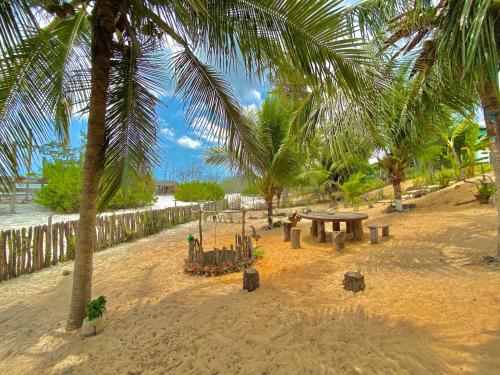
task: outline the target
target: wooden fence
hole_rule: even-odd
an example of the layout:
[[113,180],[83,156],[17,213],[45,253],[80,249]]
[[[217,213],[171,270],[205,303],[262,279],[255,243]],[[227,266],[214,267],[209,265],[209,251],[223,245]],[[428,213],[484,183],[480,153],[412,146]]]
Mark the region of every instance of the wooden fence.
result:
[[[64,222],[51,223],[50,217],[48,224],[19,229],[4,230],[0,232],[0,281],[14,278],[24,274],[28,274],[61,262],[74,259],[75,254],[78,219]],[[94,251],[99,251],[112,246],[150,235],[179,224],[195,220],[198,215],[198,205],[141,211],[114,215],[107,215],[97,216],[96,235],[94,242]],[[203,209],[216,209],[212,203],[207,203]]]

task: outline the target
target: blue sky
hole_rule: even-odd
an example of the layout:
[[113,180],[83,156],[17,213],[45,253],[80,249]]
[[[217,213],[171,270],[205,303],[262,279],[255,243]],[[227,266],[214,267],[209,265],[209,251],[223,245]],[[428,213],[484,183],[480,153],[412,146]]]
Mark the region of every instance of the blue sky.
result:
[[[163,106],[159,107],[157,112],[160,120],[159,145],[158,151],[163,164],[155,168],[154,173],[157,179],[178,179],[179,171],[196,166],[211,174],[216,174],[225,177],[229,175],[228,171],[204,165],[203,160],[203,153],[213,144],[197,134],[193,129],[189,127],[185,120],[182,105],[177,99],[166,96],[163,100]],[[271,85],[266,81],[262,82],[247,79],[244,73],[239,74],[235,73],[225,77],[231,84],[241,104],[249,108],[259,108],[268,91],[272,89]],[[73,147],[81,145],[80,136],[82,131],[86,131],[87,123],[87,118],[74,118],[70,130],[70,142]]]

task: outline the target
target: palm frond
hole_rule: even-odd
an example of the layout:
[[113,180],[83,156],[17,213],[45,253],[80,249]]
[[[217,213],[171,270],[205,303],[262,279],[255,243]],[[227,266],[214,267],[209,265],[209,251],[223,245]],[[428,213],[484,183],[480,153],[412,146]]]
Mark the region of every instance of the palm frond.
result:
[[220,65],[230,70],[242,62],[249,74],[256,71],[263,71],[266,66],[280,64],[287,59],[293,62],[295,69],[319,86],[326,87],[340,86],[351,92],[361,92],[364,70],[372,61],[369,53],[362,41],[354,36],[354,32],[347,20],[341,0],[328,1],[304,0],[300,1],[228,0],[212,1],[206,1],[209,17],[196,19],[193,25],[192,44],[213,63]]
[[199,60],[188,48],[174,54],[171,58],[170,66],[177,81],[175,95],[179,95],[184,103],[187,123],[197,127],[197,131],[202,134],[207,134],[222,143],[238,156],[238,161],[242,164],[260,163],[258,160],[251,160],[251,156],[262,152],[262,146],[253,142],[251,125],[243,114],[241,106],[237,100],[230,85],[226,82],[220,74]]
[[38,23],[30,8],[31,1],[23,0],[0,0],[0,43],[1,59],[9,58],[8,57],[25,38],[35,35],[38,29]]
[[[25,148],[15,146],[31,142],[31,133],[35,145],[48,138],[54,124],[60,139],[68,136],[69,119],[73,104],[81,100],[81,78],[73,80],[75,72],[88,69],[87,49],[81,44],[89,33],[86,14],[81,14],[53,24],[50,28],[38,29],[35,34],[24,35],[24,39],[14,46],[10,47],[10,51],[0,61],[0,133],[5,149],[9,149],[24,158]],[[0,163],[0,174],[15,176],[16,172],[14,166],[7,163],[11,156],[6,156]]]
[[158,121],[156,113],[156,108],[159,103],[158,97],[163,94],[164,74],[161,58],[155,51],[154,43],[150,41],[141,42],[141,54],[134,51],[135,44],[129,43],[119,45],[112,60],[110,83],[110,95],[108,100],[106,130],[106,150],[103,174],[100,181],[101,185],[99,208],[103,209],[120,187],[127,187],[138,177],[145,174],[158,160],[156,152]]

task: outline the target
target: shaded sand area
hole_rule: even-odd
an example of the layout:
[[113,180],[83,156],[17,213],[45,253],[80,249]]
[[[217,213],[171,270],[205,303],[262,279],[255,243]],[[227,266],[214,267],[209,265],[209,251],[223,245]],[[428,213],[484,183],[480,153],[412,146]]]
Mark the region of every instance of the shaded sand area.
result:
[[[363,242],[348,242],[344,252],[334,252],[329,244],[317,244],[308,234],[309,222],[302,221],[302,250],[293,250],[282,241],[282,230],[260,231],[265,255],[255,266],[260,274],[261,288],[251,293],[241,291],[241,273],[211,278],[184,275],[181,264],[186,255],[187,237],[197,224],[190,223],[134,243],[118,246],[95,255],[94,295],[104,294],[108,299],[107,328],[100,336],[83,339],[77,332],[67,333],[64,329],[72,276],[62,276],[62,269],[72,269],[69,263],[0,284],[0,374],[7,374],[313,374],[500,374],[500,265],[483,263],[482,256],[494,254],[495,210],[491,205],[483,206],[473,203],[455,206],[454,202],[472,199],[474,185],[465,184],[438,192],[416,200],[418,209],[402,214],[382,214],[383,205],[362,211],[370,214],[369,222],[390,222],[392,237],[370,246],[366,229]],[[342,289],[343,273],[349,270],[364,272],[367,286],[364,292],[353,294]],[[229,244],[233,234],[241,225],[218,225],[218,245]],[[212,224],[206,226],[205,243],[212,243],[214,230]],[[264,220],[253,220],[260,227]]]

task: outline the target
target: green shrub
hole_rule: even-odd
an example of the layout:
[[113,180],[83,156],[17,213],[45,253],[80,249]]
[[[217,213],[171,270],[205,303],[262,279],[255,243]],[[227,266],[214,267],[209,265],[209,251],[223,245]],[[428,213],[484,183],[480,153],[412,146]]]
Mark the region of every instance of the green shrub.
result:
[[366,175],[360,172],[358,172],[350,177],[345,183],[340,186],[341,191],[343,192],[346,203],[353,207],[357,208],[361,200],[361,196],[369,191],[383,186],[383,181],[379,179],[367,180]]
[[[59,212],[66,213],[73,213],[78,211],[80,203],[83,171],[83,166],[82,159],[72,155],[65,154],[63,157],[52,161],[44,162],[42,173],[47,182],[37,193],[35,202]],[[141,207],[152,203],[154,199],[155,185],[154,178],[151,173],[136,179],[128,188],[120,188],[107,207],[115,209],[135,207]]]
[[224,189],[219,183],[213,182],[194,181],[192,182],[184,183],[179,185],[174,192],[174,196],[176,200],[181,201],[188,202],[192,202],[214,200],[219,200],[224,199],[225,195]]
[[41,188],[38,192],[35,201],[42,205],[50,208],[58,212],[71,213],[77,211],[80,203],[82,180],[82,167],[79,160],[55,160],[54,162],[44,163],[42,170],[43,177],[47,179],[48,183]]
[[451,169],[447,169],[443,168],[443,169],[437,171],[434,176],[435,176],[435,180],[441,189],[449,186],[450,182],[454,180],[456,176],[455,171]]
[[120,188],[110,202],[108,207],[113,209],[130,208],[142,207],[150,204],[154,201],[155,185],[154,178],[150,172],[143,177],[136,180],[128,187],[124,188]]
[[100,296],[96,299],[95,299],[88,303],[87,308],[87,316],[89,321],[91,321],[102,316],[106,309],[105,304],[106,306],[106,300],[104,296]]
[[474,168],[474,175],[478,175],[490,172],[493,170],[492,167],[493,166],[489,163],[480,163],[482,164],[475,165]]
[[246,196],[262,196],[262,191],[254,184],[252,184],[241,191],[241,195]]
[[256,259],[260,259],[264,257],[264,253],[265,253],[264,249],[261,247],[259,247],[254,249],[254,255]]

